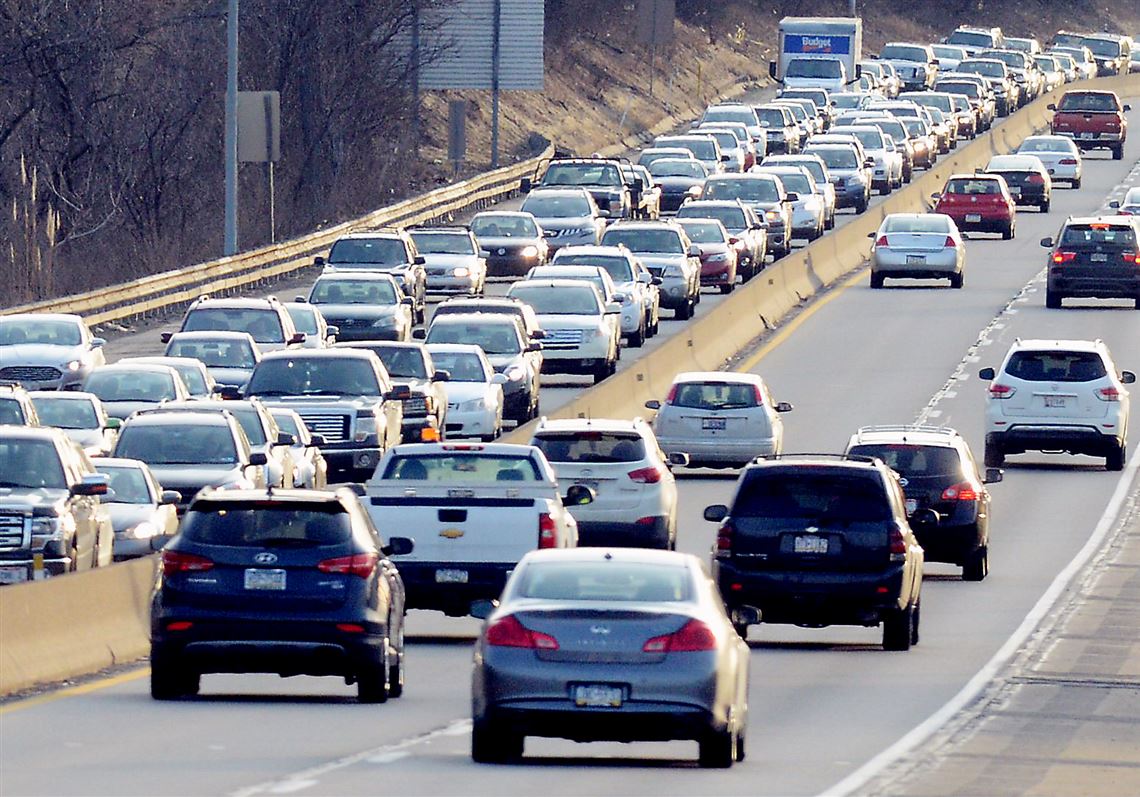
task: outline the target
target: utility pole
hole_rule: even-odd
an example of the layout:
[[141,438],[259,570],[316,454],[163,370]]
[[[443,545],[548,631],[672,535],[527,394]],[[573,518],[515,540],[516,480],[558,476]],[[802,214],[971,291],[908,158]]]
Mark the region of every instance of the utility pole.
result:
[[237,111],[238,95],[238,0],[228,0],[227,31],[227,85],[225,101],[224,139],[225,159],[225,213],[224,256],[236,255],[238,248],[237,211],[238,195],[237,175],[238,169],[238,115]]
[[500,71],[501,49],[501,21],[502,5],[501,0],[495,0],[493,15],[492,64],[492,119],[491,142],[491,168],[499,168],[499,126],[500,104]]

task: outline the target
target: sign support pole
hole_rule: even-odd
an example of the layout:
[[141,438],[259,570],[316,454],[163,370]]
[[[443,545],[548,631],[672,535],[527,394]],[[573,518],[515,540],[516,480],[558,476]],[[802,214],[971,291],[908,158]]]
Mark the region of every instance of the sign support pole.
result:
[[499,168],[499,127],[500,105],[500,74],[501,40],[501,0],[495,0],[493,18],[492,65],[492,120],[491,143],[491,168]]
[[231,256],[236,254],[238,246],[237,214],[238,192],[237,178],[238,166],[238,121],[237,117],[238,85],[238,0],[229,0],[227,20],[227,87],[225,101],[225,133],[224,137],[225,159],[225,207],[224,256]]

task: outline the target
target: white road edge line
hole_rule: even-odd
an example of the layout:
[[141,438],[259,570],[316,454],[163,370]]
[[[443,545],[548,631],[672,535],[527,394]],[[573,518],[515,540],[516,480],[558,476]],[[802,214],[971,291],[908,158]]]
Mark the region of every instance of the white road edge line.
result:
[[821,793],[821,797],[843,797],[854,793],[896,760],[912,751],[936,732],[956,714],[975,700],[1021,648],[1042,621],[1054,608],[1073,580],[1098,550],[1117,522],[1140,466],[1140,450],[1130,460],[1103,515],[1085,545],[1053,581],[1008,640],[956,695],[928,718],[854,772]]

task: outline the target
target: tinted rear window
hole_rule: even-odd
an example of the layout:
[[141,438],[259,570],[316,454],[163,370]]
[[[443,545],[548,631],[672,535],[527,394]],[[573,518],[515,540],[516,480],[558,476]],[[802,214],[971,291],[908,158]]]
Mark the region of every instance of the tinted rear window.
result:
[[1067,352],[1059,351],[1037,352],[1021,351],[1013,354],[1005,368],[1005,373],[1015,378],[1031,381],[1076,382],[1086,382],[1103,378],[1107,373],[1101,357],[1094,352]]
[[1134,247],[1136,243],[1136,235],[1131,226],[1125,225],[1093,224],[1071,224],[1065,228],[1060,241],[1061,245],[1101,245],[1125,247]]
[[695,382],[678,385],[675,393],[669,403],[673,406],[707,410],[721,410],[754,407],[760,403],[754,385],[722,382]]
[[286,506],[273,501],[230,503],[212,501],[194,505],[183,522],[181,533],[187,540],[210,545],[269,548],[274,547],[305,547],[340,544],[350,539],[351,529],[349,515],[337,504],[290,504]]
[[413,480],[435,482],[441,484],[469,484],[473,482],[520,481],[532,482],[541,480],[538,468],[529,456],[490,455],[479,452],[448,452],[440,454],[397,456],[390,460],[383,475],[383,479]]
[[1058,105],[1058,111],[1097,111],[1114,112],[1119,110],[1118,101],[1114,95],[1101,93],[1075,93],[1071,92],[1064,95]]
[[942,446],[923,446],[891,443],[853,446],[848,453],[854,455],[876,457],[882,460],[890,467],[902,475],[914,477],[945,476],[961,476],[962,468],[958,452],[953,448]]
[[547,433],[537,437],[534,442],[550,462],[610,463],[621,462],[636,462],[644,459],[646,454],[644,442],[639,435],[625,435],[603,432],[574,432],[563,434]]
[[812,518],[836,522],[868,522],[886,520],[891,517],[890,507],[878,478],[870,476],[855,476],[823,472],[814,473],[802,471],[790,471],[747,474],[732,508],[732,515],[739,517]]
[[565,564],[535,563],[527,566],[515,593],[516,597],[550,600],[666,602],[691,600],[691,580],[685,568],[629,562],[574,562]]

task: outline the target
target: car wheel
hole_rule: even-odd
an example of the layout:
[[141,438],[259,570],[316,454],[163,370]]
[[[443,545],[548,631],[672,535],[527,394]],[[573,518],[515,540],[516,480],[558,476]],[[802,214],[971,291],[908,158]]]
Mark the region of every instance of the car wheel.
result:
[[1110,449],[1106,455],[1106,462],[1105,466],[1107,471],[1119,471],[1123,470],[1126,458],[1126,442],[1123,442],[1118,445]]
[[[387,661],[374,665],[368,665],[357,673],[357,682],[358,702],[368,704],[377,704],[386,702],[390,694],[388,675],[389,671]],[[387,649],[387,640],[385,640],[383,648]]]
[[884,287],[885,277],[880,273],[872,271],[870,277],[870,287],[873,289],[881,289]]
[[730,768],[736,756],[736,734],[731,730],[724,731],[708,731],[706,735],[699,740],[699,765],[703,768]]
[[[396,660],[394,664],[390,663],[388,671],[388,693],[391,698],[399,698],[403,695],[406,672],[404,650],[403,632],[401,629],[399,641],[396,646],[395,653]],[[390,620],[389,626],[393,625]]]
[[639,348],[643,346],[646,338],[646,329],[644,321],[642,321],[637,330],[629,336],[627,345],[631,348]]
[[914,607],[909,605],[904,609],[890,609],[883,618],[883,639],[882,643],[884,650],[893,651],[906,651],[910,649]]
[[167,662],[162,659],[152,659],[150,667],[150,688],[152,699],[159,700],[171,700],[196,695],[200,687],[200,675],[195,672],[185,670]]
[[861,214],[865,212],[869,203],[869,199],[866,195],[860,199],[856,206],[856,214]]
[[1015,236],[1015,229],[1012,221],[1007,224],[1006,228],[1002,232],[1002,240],[1012,240]]
[[988,573],[988,546],[983,545],[972,552],[967,560],[963,565],[962,576],[963,581],[976,582],[984,580]]
[[958,273],[950,275],[950,286],[954,289],[961,289],[964,284],[964,273],[958,271]]
[[522,757],[524,750],[524,737],[484,720],[477,720],[473,723],[471,752],[472,758],[476,763],[505,763]]
[[921,600],[921,596],[915,604],[912,614],[910,630],[910,642],[911,646],[918,645],[920,638]]
[[732,282],[719,286],[720,294],[728,294],[732,292],[735,288],[735,284],[736,283]]
[[692,301],[686,301],[684,304],[674,310],[674,318],[678,320],[687,320],[693,317],[694,309]]
[[738,623],[734,622],[733,627],[735,631],[741,639],[747,641],[749,625],[746,623]]
[[1050,309],[1060,309],[1062,305],[1063,296],[1047,288],[1046,287],[1045,306]]
[[1071,181],[1071,189],[1079,189],[1081,186],[1081,178],[1077,177]]
[[1044,213],[1048,213],[1050,209],[1051,204],[1051,200],[1047,198],[1043,202],[1039,204],[1039,208],[1040,212]]
[[1123,145],[1118,145],[1112,148],[1112,160],[1121,160],[1123,157],[1123,152],[1124,150]]
[[1005,461],[1005,454],[1001,443],[991,435],[987,435],[985,440],[984,449],[984,466],[997,468],[1003,466]]

